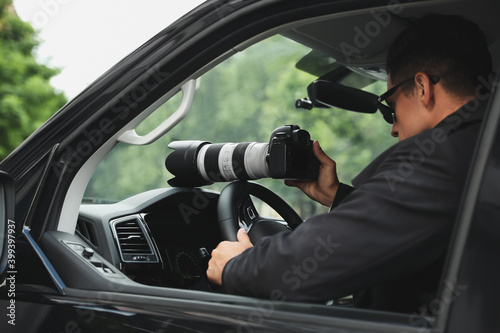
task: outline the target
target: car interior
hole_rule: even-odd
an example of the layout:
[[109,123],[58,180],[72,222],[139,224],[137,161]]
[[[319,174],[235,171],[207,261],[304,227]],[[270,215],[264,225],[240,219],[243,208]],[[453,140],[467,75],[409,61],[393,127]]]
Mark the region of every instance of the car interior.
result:
[[[390,127],[379,112],[356,110],[355,105],[334,105],[318,96],[326,92],[313,89],[312,84],[319,80],[363,90],[377,96],[386,91],[385,55],[392,41],[413,20],[427,13],[437,13],[463,15],[477,23],[485,33],[496,67],[500,52],[500,29],[497,15],[500,5],[496,3],[497,12],[466,0],[451,5],[449,1],[406,3],[395,2],[378,10],[356,10],[322,15],[274,27],[241,43],[215,59],[207,59],[206,65],[144,110],[140,110],[134,120],[101,146],[77,173],[65,197],[57,227],[44,233],[40,243],[61,279],[55,283],[62,287],[85,290],[109,290],[110,283],[116,287],[113,291],[131,294],[169,297],[186,300],[219,300],[227,302],[245,301],[209,283],[205,273],[209,256],[218,243],[229,238],[228,234],[245,224],[247,228],[258,219],[277,221],[281,225],[286,221],[294,228],[290,211],[296,212],[302,221],[315,214],[326,212],[327,208],[312,203],[299,190],[285,186],[282,180],[266,178],[253,181],[270,190],[249,190],[244,185],[232,190],[226,188],[230,182],[218,181],[202,186],[172,186],[168,184],[175,176],[165,167],[165,159],[174,151],[168,146],[174,141],[194,140],[213,143],[270,142],[270,136],[274,129],[289,124],[295,124],[308,131],[312,140],[318,139],[328,154],[337,160],[341,181],[348,183],[362,168],[381,152],[398,141],[389,135]],[[318,313],[334,304],[350,307],[349,295],[344,299],[309,307]],[[221,212],[232,211],[230,231],[221,226]],[[241,190],[246,194],[236,198]]]

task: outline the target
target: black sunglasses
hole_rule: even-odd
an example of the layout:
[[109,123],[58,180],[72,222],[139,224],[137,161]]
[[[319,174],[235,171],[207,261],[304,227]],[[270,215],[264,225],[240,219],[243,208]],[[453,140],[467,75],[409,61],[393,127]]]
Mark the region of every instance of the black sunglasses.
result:
[[[383,116],[384,120],[390,124],[394,124],[395,114],[395,110],[391,107],[385,104],[381,103],[385,101],[390,97],[395,94],[397,90],[405,84],[410,82],[414,80],[414,76],[402,81],[378,97],[376,105],[378,109],[379,109]],[[432,84],[436,84],[440,80],[440,76],[429,75],[429,78]]]

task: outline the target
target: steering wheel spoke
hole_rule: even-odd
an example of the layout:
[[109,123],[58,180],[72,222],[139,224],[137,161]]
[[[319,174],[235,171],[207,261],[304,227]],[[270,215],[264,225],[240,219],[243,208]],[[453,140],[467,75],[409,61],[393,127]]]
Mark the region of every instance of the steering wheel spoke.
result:
[[[232,241],[236,241],[237,230],[241,227],[246,229],[252,242],[254,244],[264,237],[285,231],[289,232],[303,222],[299,215],[282,199],[272,191],[261,185],[256,183],[244,181],[236,181],[226,186],[220,194],[218,205],[218,212],[219,224],[223,238]],[[257,210],[250,195],[254,196],[267,204],[284,218],[281,219],[262,217]]]
[[242,204],[238,206],[238,220],[240,227],[247,229],[256,221],[260,219],[261,217],[256,208],[250,196],[247,196],[246,200],[244,200]]

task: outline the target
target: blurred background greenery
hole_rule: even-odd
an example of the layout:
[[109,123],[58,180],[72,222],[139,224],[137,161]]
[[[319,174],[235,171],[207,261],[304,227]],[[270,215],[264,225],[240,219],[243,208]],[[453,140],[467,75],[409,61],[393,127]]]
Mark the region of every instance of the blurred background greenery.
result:
[[4,159],[7,155],[35,130],[39,127],[53,114],[67,102],[63,93],[57,91],[50,85],[49,80],[58,73],[57,69],[50,68],[37,62],[34,55],[34,51],[39,43],[36,38],[36,33],[30,24],[23,22],[16,14],[13,8],[11,0],[0,0],[0,160]]

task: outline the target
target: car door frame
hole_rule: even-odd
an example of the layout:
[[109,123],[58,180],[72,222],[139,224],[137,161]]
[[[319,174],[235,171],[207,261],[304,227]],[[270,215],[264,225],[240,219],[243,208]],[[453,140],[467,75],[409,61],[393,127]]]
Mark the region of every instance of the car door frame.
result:
[[499,77],[493,74],[485,80],[489,83],[489,89],[475,91],[478,99],[489,99],[488,109],[483,123],[481,133],[463,196],[462,203],[451,242],[440,290],[434,302],[437,314],[436,327],[446,332],[484,332],[498,329],[500,325],[500,317],[496,313],[500,306],[500,298],[493,291],[498,289],[498,281],[500,281],[500,266],[494,263],[500,254],[500,227],[498,221],[500,214],[500,204],[493,200],[500,197],[500,165],[499,161],[500,155],[497,147],[500,142],[500,93],[495,89],[498,85]]
[[4,279],[7,272],[15,270],[15,260],[13,260],[15,252],[15,237],[16,227],[14,219],[15,203],[15,193],[14,182],[11,176],[7,172],[0,171],[0,283]]

